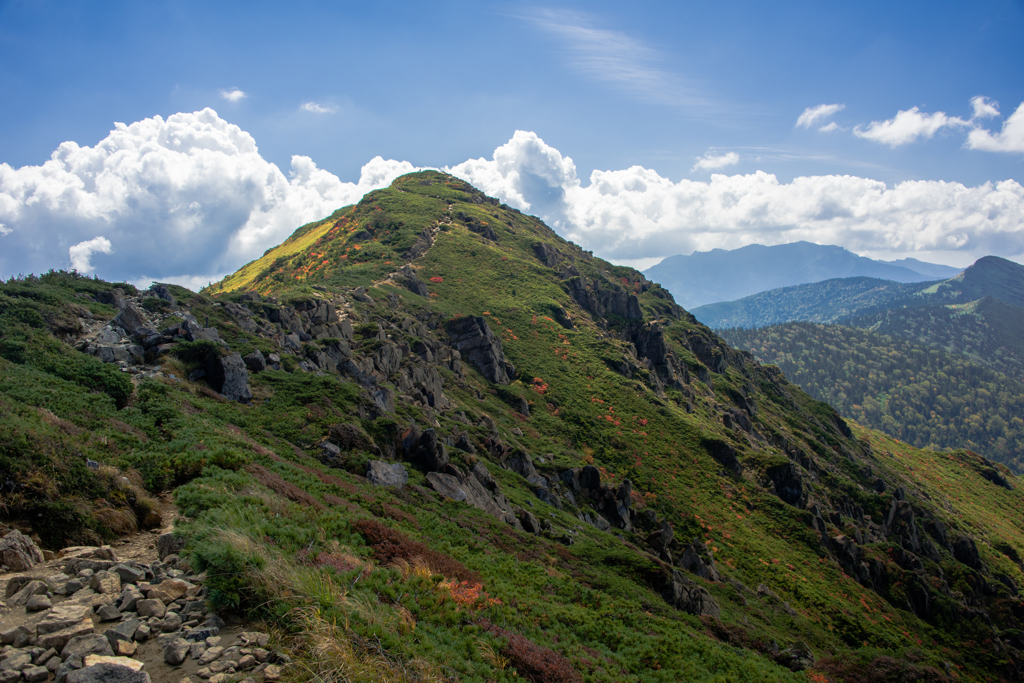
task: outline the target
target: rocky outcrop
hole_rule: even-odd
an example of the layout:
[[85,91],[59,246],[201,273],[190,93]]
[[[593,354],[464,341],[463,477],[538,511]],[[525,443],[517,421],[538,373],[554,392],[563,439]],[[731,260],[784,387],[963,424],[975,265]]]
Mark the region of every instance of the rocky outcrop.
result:
[[513,525],[519,525],[510,505],[498,488],[497,484],[482,463],[478,463],[467,475],[457,468],[449,466],[445,472],[430,472],[426,475],[429,486],[446,498],[463,502],[482,510],[500,520]]
[[116,325],[125,331],[130,336],[135,335],[138,330],[144,326],[145,322],[139,311],[132,304],[125,304],[116,317],[111,321],[113,325]]
[[504,385],[510,384],[515,377],[515,367],[505,359],[500,339],[493,334],[485,318],[473,316],[456,319],[447,327],[453,345],[460,353],[462,357],[474,364],[485,378],[494,383]]
[[642,312],[639,305],[639,299],[620,286],[616,284],[599,280],[591,280],[583,276],[579,276],[568,279],[565,284],[568,293],[582,308],[590,313],[601,322],[612,316],[628,320],[638,320],[642,318]]
[[695,574],[708,581],[722,581],[722,577],[718,569],[714,559],[713,551],[697,538],[694,538],[681,554],[678,561],[679,567],[686,571]]
[[667,586],[663,594],[664,599],[675,608],[693,615],[702,616],[706,615],[717,618],[721,613],[720,608],[707,590],[677,571],[673,570]]

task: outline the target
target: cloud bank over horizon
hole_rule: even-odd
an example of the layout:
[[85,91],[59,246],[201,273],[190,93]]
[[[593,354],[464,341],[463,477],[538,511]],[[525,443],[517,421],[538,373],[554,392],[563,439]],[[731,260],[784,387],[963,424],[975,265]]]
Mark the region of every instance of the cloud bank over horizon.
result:
[[[410,162],[373,158],[363,167],[358,182],[345,182],[304,156],[293,156],[287,174],[261,156],[253,137],[206,109],[119,125],[92,148],[65,141],[43,165],[16,168],[0,163],[0,277],[64,267],[146,285],[151,280],[175,282],[196,288],[233,271],[283,240],[300,225],[323,217],[416,168]],[[847,175],[798,177],[785,184],[764,170],[742,175],[711,174],[710,179],[673,181],[643,167],[592,172],[586,185],[578,176],[575,162],[531,132],[518,131],[488,159],[472,159],[445,169],[518,209],[540,216],[559,233],[604,258],[620,263],[647,264],[671,255],[715,248],[734,249],[751,243],[778,244],[802,240],[842,246],[860,254],[899,256],[954,255],[964,264],[989,253],[1015,259],[1024,253],[1024,188],[1014,179],[971,187],[944,181],[909,181],[890,186],[876,180]],[[735,159],[707,154],[701,170],[720,169]],[[1018,111],[1004,125],[1003,138],[1015,141]]]
[[260,155],[253,137],[207,110],[150,118],[128,125],[121,123],[94,147],[84,147],[65,141],[44,164],[15,169],[0,163],[0,222],[8,231],[0,237],[0,277],[71,267],[108,278],[139,282],[155,279],[197,287],[225,276],[285,239],[300,225],[321,218],[414,169],[410,163],[373,158],[363,168],[358,182],[344,182],[304,156],[293,156],[288,176]]

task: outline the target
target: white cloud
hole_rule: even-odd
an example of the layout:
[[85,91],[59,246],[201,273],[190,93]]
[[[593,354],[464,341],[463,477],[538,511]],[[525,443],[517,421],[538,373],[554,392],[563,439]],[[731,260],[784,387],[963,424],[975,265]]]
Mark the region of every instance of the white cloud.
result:
[[337,111],[337,107],[332,105],[323,105],[310,101],[301,104],[300,109],[304,111],[320,114],[327,113],[333,113]]
[[[1024,103],[1022,103],[1012,115],[1004,122],[1000,133],[994,134],[986,129],[978,127],[970,132],[966,145],[972,149],[997,152],[1024,152]],[[975,112],[979,111],[976,105]]]
[[358,201],[367,191],[389,184],[396,176],[415,170],[411,163],[375,158],[364,166],[358,183],[344,182],[303,156],[292,156],[289,176],[261,157],[252,136],[220,118],[213,109],[146,119],[129,125],[120,124],[93,148],[65,141],[43,165],[15,168],[0,163],[0,220],[8,229],[0,255],[0,278],[19,272],[40,272],[68,265],[68,254],[102,234],[117,254],[117,259],[108,259],[98,271],[102,277],[134,281],[143,276],[167,282],[179,278],[218,279],[282,241],[299,225],[325,216],[340,207]]
[[798,118],[796,125],[798,127],[809,128],[819,122],[830,117],[845,108],[845,104],[822,104],[814,107],[809,107],[804,110]]
[[[151,280],[177,282],[194,288],[219,279],[282,241],[300,225],[325,216],[415,168],[410,163],[375,158],[365,165],[357,182],[344,182],[306,157],[293,156],[288,175],[261,157],[252,136],[207,110],[119,125],[93,148],[64,142],[43,165],[15,168],[0,163],[0,222],[6,230],[0,251],[0,277],[72,265],[108,277],[146,285]],[[564,236],[608,259],[639,264],[672,254],[758,243],[775,244],[804,240],[842,246],[859,253],[885,253],[894,258],[926,252],[951,254],[963,262],[991,253],[1011,257],[1024,253],[1024,187],[1013,179],[971,187],[956,183],[920,180],[893,185],[855,176],[806,176],[784,183],[765,172],[674,182],[643,166],[595,172],[582,182],[573,161],[533,133],[518,131],[489,158],[471,159],[448,170],[506,203],[540,216]],[[993,144],[1008,146],[1024,113],[1020,108]],[[109,247],[115,256],[92,263]]]
[[220,89],[219,93],[222,98],[234,103],[239,101],[247,97],[247,93],[237,88],[231,89]]
[[833,121],[819,128],[819,132],[828,133],[845,130],[844,128],[840,127],[837,123]]
[[691,172],[699,170],[714,170],[737,164],[740,158],[736,152],[729,152],[725,154],[716,156],[711,152],[706,152],[704,156],[696,158],[696,162],[691,169]]
[[113,252],[111,242],[103,236],[98,236],[90,240],[81,242],[70,247],[68,251],[70,259],[71,267],[80,273],[87,274],[94,270],[91,261],[93,253],[112,254]]
[[942,128],[957,128],[969,126],[969,122],[957,117],[951,117],[942,112],[931,114],[922,114],[917,106],[905,111],[900,110],[894,118],[884,121],[873,121],[866,129],[856,126],[853,131],[856,136],[889,145],[893,148],[913,142],[920,137],[931,138]]
[[976,96],[970,100],[974,114],[971,119],[979,119],[999,116],[1000,112],[998,108],[998,103],[984,96]]
[[803,176],[785,184],[766,172],[729,176],[715,174],[706,182],[683,180],[677,183],[639,166],[617,171],[594,171],[585,187],[577,177],[573,162],[533,134],[517,131],[510,142],[496,150],[493,160],[477,159],[447,169],[487,192],[520,209],[539,214],[563,235],[602,256],[620,262],[716,248],[733,249],[750,243],[777,244],[803,240],[843,246],[857,252],[873,251],[911,255],[921,252],[958,252],[965,259],[992,253],[1007,256],[1024,254],[1024,188],[1014,179],[972,187],[940,181],[911,181],[890,187],[879,181],[852,176]]
[[4,236],[10,234],[13,230],[7,227],[2,223],[0,223],[0,236]]

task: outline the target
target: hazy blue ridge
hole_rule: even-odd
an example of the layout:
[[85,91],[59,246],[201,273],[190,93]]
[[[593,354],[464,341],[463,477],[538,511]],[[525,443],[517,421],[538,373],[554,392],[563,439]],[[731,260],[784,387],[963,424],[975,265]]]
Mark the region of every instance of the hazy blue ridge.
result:
[[891,262],[879,261],[857,255],[841,247],[815,244],[806,241],[773,246],[751,245],[733,250],[716,249],[687,256],[679,255],[669,257],[644,272],[647,277],[668,289],[679,303],[689,310],[708,304],[734,300],[769,290],[839,278],[866,277],[905,283],[912,283],[951,278],[960,273],[960,269],[908,259]]

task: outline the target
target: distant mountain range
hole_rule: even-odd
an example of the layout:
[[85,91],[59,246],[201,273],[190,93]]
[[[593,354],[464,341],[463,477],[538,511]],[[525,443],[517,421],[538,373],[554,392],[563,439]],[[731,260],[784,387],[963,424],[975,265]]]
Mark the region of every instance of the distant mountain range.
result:
[[[975,362],[1024,382],[1024,266],[999,257],[987,256],[949,280],[925,283],[899,283],[871,278],[843,278],[767,291],[735,301],[711,304],[693,309],[694,316],[713,329],[757,328],[794,322],[834,323],[870,330],[949,353],[960,354]],[[726,338],[738,344],[735,335],[725,334]]]
[[957,275],[961,269],[907,258],[896,261],[880,261],[857,255],[841,247],[815,244],[806,241],[774,246],[752,245],[733,250],[714,249],[708,252],[696,252],[688,256],[679,255],[669,257],[644,272],[646,276],[670,291],[679,304],[688,310],[707,304],[738,299],[764,291],[838,278],[866,277],[903,283],[913,283],[946,279]]
[[694,309],[695,317],[716,329],[730,344],[753,353],[762,362],[776,365],[813,397],[829,402],[847,417],[923,448],[969,448],[1021,470],[1024,465],[1024,426],[1017,417],[1024,408],[1024,266],[989,255],[949,280],[927,283],[907,284],[862,277],[838,279],[763,292],[737,301],[712,304]]
[[713,329],[736,327],[758,327],[792,321],[838,322],[897,309],[970,304],[988,296],[1018,309],[1024,309],[1024,266],[996,256],[987,256],[948,280],[918,283],[902,283],[867,277],[838,278],[762,292],[733,301],[710,304],[692,309],[694,316]]

